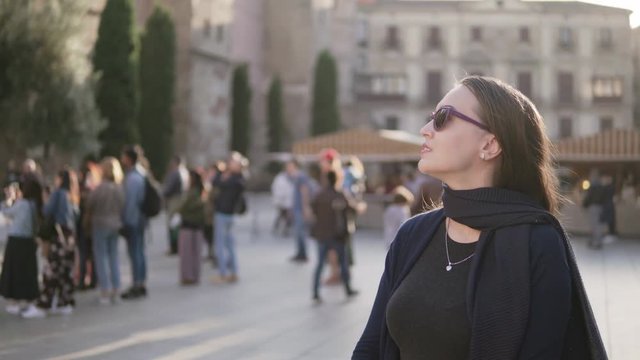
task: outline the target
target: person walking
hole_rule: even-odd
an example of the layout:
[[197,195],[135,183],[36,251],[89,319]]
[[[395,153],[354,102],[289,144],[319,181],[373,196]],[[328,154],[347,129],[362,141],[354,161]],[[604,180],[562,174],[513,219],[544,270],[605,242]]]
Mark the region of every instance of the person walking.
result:
[[497,79],[470,75],[462,79],[438,104],[429,121],[420,131],[424,141],[420,153],[419,169],[439,179],[445,184],[442,207],[414,217],[403,224],[389,250],[376,297],[367,325],[352,354],[352,359],[493,359],[607,359],[606,354],[567,235],[557,218],[561,201],[552,161],[552,145],[546,134],[543,119],[532,102],[515,88]]
[[350,274],[348,260],[346,252],[346,243],[348,235],[347,212],[350,206],[348,199],[346,198],[341,189],[337,187],[337,176],[335,172],[331,170],[326,173],[327,179],[325,182],[326,186],[312,201],[311,206],[316,220],[313,226],[312,234],[318,242],[318,262],[314,273],[313,284],[313,300],[320,303],[322,300],[319,293],[321,274],[327,259],[328,252],[332,250],[336,252],[338,261],[340,268],[340,273],[347,297],[351,297],[357,295],[357,291],[351,288],[350,281]]
[[74,293],[74,285],[72,274],[75,258],[75,227],[79,201],[79,187],[76,175],[70,168],[59,171],[55,179],[55,189],[51,194],[43,209],[44,218],[49,220],[44,223],[51,227],[51,236],[42,237],[42,254],[47,261],[43,268],[43,289],[37,302],[37,306],[33,306],[21,314],[23,318],[37,318],[44,317],[47,313],[68,315],[72,313],[75,305]]
[[124,181],[125,204],[122,216],[123,223],[122,234],[125,238],[131,266],[132,276],[132,284],[130,288],[121,295],[122,299],[130,300],[148,296],[146,285],[147,272],[145,248],[144,236],[147,220],[141,209],[144,200],[146,188],[145,183],[146,170],[138,163],[139,153],[134,147],[126,147],[121,154],[121,163],[126,173]]
[[180,261],[180,281],[182,285],[191,285],[196,284],[200,281],[200,276],[202,245],[204,241],[203,231],[205,224],[205,195],[202,177],[196,170],[189,170],[189,188],[185,196],[177,207],[176,211],[180,216],[179,240],[178,245]]
[[0,295],[9,301],[5,309],[8,314],[18,315],[26,309],[30,310],[35,307],[34,303],[39,296],[38,274],[36,234],[36,229],[41,220],[42,199],[41,194],[41,187],[35,181],[25,181],[18,185],[10,185],[4,189],[5,199],[0,206],[0,213],[11,221],[8,230],[8,240],[5,248],[0,277]]
[[218,195],[215,203],[216,211],[214,217],[215,245],[219,274],[212,279],[214,283],[235,283],[238,279],[238,271],[237,256],[235,246],[235,240],[232,229],[234,219],[235,215],[244,213],[246,210],[246,201],[244,197],[245,187],[245,178],[243,174],[248,165],[247,159],[241,154],[236,152],[232,152],[226,166],[225,172],[217,174],[213,182],[213,187],[218,189]]
[[587,211],[589,225],[591,233],[591,238],[588,244],[590,248],[597,250],[601,249],[603,243],[605,223],[603,220],[603,207],[605,200],[605,189],[601,181],[598,171],[594,169],[591,173],[589,187],[583,201],[582,205]]
[[86,206],[87,216],[89,223],[84,227],[92,234],[95,268],[100,289],[99,304],[106,305],[117,302],[121,285],[120,280],[118,247],[119,231],[123,224],[121,216],[125,203],[124,192],[121,186],[123,174],[119,161],[112,157],[107,157],[101,161],[101,182],[89,196]]
[[602,176],[603,196],[602,212],[601,221],[606,224],[607,232],[603,239],[603,244],[609,244],[615,242],[618,236],[616,222],[616,217],[615,186],[613,177],[609,175]]
[[310,206],[312,197],[311,192],[311,182],[308,176],[300,170],[300,165],[295,159],[291,159],[285,164],[287,174],[294,187],[293,205],[292,210],[293,222],[296,244],[296,253],[290,260],[296,262],[308,262],[306,238],[308,231],[308,223],[312,220],[313,216],[312,211]]
[[171,227],[170,220],[176,212],[178,206],[182,200],[182,194],[187,191],[189,184],[189,172],[184,164],[184,160],[178,156],[174,156],[170,163],[170,168],[163,185],[163,196],[165,200],[166,209],[169,244],[168,245],[167,255],[174,255],[178,253],[178,227]]
[[280,233],[281,236],[287,237],[292,223],[292,212],[294,192],[294,187],[292,183],[289,179],[286,171],[282,171],[277,174],[272,183],[271,188],[273,203],[277,210],[277,215],[273,225],[273,233],[276,234]]

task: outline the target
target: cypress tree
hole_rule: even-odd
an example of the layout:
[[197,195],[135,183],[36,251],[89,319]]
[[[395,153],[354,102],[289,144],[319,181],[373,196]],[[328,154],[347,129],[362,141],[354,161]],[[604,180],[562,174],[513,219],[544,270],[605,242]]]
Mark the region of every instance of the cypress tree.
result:
[[140,62],[140,101],[139,126],[140,142],[150,163],[151,168],[154,174],[159,175],[163,174],[173,151],[172,140],[173,128],[172,107],[174,100],[175,68],[176,37],[174,23],[168,11],[160,7],[156,6],[152,15],[148,18],[145,31],[141,37]]
[[247,64],[240,64],[235,68],[233,73],[232,88],[231,124],[231,151],[237,151],[246,156],[248,155],[250,139],[250,124],[251,120],[250,107],[252,93],[249,85],[248,74],[248,68]]
[[285,133],[285,123],[283,111],[282,96],[282,87],[280,79],[276,76],[272,81],[268,95],[268,112],[267,116],[268,124],[268,152],[278,152],[283,150],[283,144]]
[[338,131],[341,126],[340,116],[337,102],[338,90],[337,86],[338,74],[335,60],[329,51],[325,50],[318,55],[315,68],[312,111],[311,134],[316,135]]
[[134,9],[131,0],[108,0],[101,16],[97,41],[95,45],[93,60],[94,70],[99,76],[96,98],[96,102],[103,116],[107,121],[107,127],[100,133],[99,138],[103,144],[102,151],[103,155],[118,155],[124,145],[134,143],[138,141],[136,115],[138,101],[136,76],[137,70],[136,47],[134,24]]

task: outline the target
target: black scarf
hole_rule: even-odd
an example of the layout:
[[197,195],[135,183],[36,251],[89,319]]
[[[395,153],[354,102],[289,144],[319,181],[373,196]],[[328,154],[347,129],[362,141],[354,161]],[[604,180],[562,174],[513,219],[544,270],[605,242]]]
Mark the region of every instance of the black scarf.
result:
[[471,340],[470,359],[516,359],[523,341],[529,316],[530,284],[529,249],[531,226],[535,224],[550,224],[563,236],[572,283],[572,309],[565,339],[563,359],[607,359],[606,354],[584,287],[567,235],[558,220],[527,195],[518,192],[497,188],[485,188],[470,190],[453,190],[445,186],[443,200],[445,216],[465,225],[482,231],[471,268],[470,278],[476,280],[469,282],[467,291],[470,299],[467,310],[474,330]]

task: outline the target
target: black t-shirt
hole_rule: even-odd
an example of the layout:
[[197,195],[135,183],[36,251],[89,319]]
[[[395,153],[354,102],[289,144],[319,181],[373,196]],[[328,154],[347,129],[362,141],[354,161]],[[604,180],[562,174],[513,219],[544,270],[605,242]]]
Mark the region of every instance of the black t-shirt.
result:
[[[436,232],[433,238],[409,273],[399,286],[390,299],[386,311],[388,329],[391,336],[399,348],[402,360],[421,359],[448,360],[467,359],[471,332],[466,309],[466,290],[471,259],[452,267],[451,271],[446,271],[447,259],[445,248],[445,227],[443,222]],[[466,258],[474,252],[476,243],[466,244],[457,243],[447,238],[450,260],[454,263]]]

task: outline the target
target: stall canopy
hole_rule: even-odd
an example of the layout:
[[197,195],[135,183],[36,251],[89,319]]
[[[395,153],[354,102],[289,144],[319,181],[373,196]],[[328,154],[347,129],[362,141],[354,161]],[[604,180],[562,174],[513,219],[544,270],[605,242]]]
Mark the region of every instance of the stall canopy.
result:
[[570,138],[561,140],[555,144],[558,152],[558,160],[561,162],[635,162],[640,161],[640,132],[634,129],[612,129],[604,132],[589,136],[577,138]]
[[354,155],[364,162],[381,162],[414,161],[419,160],[419,154],[421,146],[424,141],[421,137],[406,132],[394,130],[380,130],[357,128],[322,135],[301,140],[293,144],[292,151],[293,155],[302,159],[314,159],[323,148],[334,148],[343,155]]

